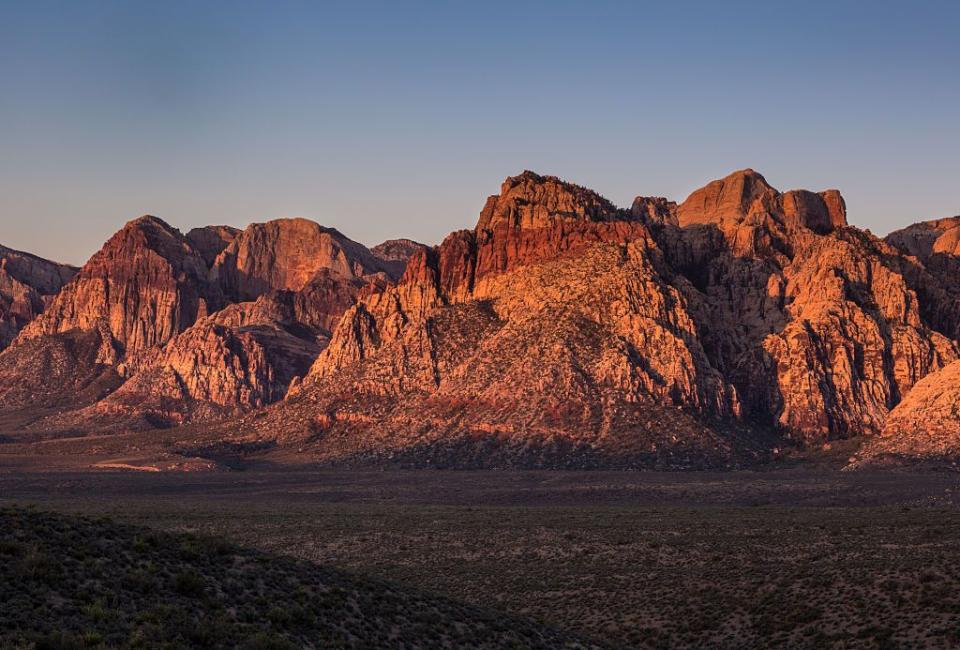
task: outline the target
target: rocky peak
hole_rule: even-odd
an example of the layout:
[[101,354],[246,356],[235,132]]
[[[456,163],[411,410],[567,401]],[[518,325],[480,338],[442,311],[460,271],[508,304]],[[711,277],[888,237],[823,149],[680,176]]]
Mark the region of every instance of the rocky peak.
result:
[[186,237],[200,254],[209,268],[221,253],[237,236],[242,231],[230,226],[219,225],[194,228],[187,233]]
[[637,196],[634,200],[630,211],[633,218],[640,220],[657,223],[677,225],[677,203],[669,200],[663,197],[655,197]]
[[428,248],[424,245],[409,239],[393,239],[384,242],[370,249],[371,253],[382,261],[388,267],[390,276],[398,279],[403,273],[411,257]]
[[98,251],[52,301],[48,309],[22,332],[21,337],[32,338],[46,334],[56,334],[75,329],[86,331],[98,328],[102,324],[126,354],[142,351],[165,343],[200,317],[220,307],[222,302],[219,292],[208,284],[206,266],[201,256],[181,233],[158,218],[147,215],[129,222]]
[[554,176],[542,176],[530,171],[525,171],[520,175],[507,178],[502,185],[500,194],[489,197],[481,213],[476,228],[477,232],[492,229],[502,223],[522,229],[531,229],[547,227],[555,220],[567,219],[597,221],[605,221],[618,218],[619,212],[613,204],[592,190],[562,180]]
[[396,269],[370,252],[366,247],[349,239],[334,229],[324,227],[304,218],[274,220],[250,225],[231,242],[217,258],[212,267],[211,276],[234,301],[250,301],[272,290],[289,290],[298,291],[304,288],[319,271],[328,270],[345,278],[366,278],[381,274],[395,277]]
[[27,253],[0,246],[0,268],[12,278],[31,287],[42,295],[51,295],[60,290],[78,271],[76,267],[55,262]]
[[743,220],[751,214],[771,210],[778,193],[766,180],[762,175],[751,169],[744,169],[732,173],[722,179],[712,181],[704,187],[693,192],[678,208],[678,220],[681,226],[702,223],[709,223],[729,219]]
[[391,261],[399,261],[406,262],[416,252],[427,247],[423,244],[419,243],[409,239],[402,239],[396,239],[388,240],[370,249],[375,256],[381,259]]
[[23,327],[43,311],[47,301],[67,283],[77,271],[76,267],[55,263],[36,256],[0,246],[0,350],[6,347]]
[[823,235],[846,225],[846,208],[842,197],[836,189],[818,193],[802,190],[793,190],[781,193],[770,185],[762,175],[751,169],[744,169],[709,183],[704,187],[693,192],[677,209],[677,218],[680,226],[703,224],[718,224],[724,229],[736,224],[746,223],[751,226],[765,225],[772,229],[782,229],[793,230],[805,228]]
[[926,264],[934,254],[944,254],[954,256],[960,255],[960,216],[932,220],[914,224],[902,229],[892,232],[886,237],[886,241],[905,254],[916,257]]

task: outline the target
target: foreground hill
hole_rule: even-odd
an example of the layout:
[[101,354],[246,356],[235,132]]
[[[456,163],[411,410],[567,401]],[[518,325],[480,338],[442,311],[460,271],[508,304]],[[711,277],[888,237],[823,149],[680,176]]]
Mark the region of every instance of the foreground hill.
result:
[[7,647],[99,647],[319,648],[334,647],[581,648],[588,647],[560,633],[499,614],[384,583],[356,578],[329,568],[247,550],[214,539],[164,533],[125,525],[8,508],[0,510],[0,645]]

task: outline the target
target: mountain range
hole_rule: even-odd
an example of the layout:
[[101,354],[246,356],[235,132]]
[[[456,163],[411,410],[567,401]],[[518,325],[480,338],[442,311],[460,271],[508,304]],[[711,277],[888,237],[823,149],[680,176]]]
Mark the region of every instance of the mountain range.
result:
[[955,462],[960,452],[960,217],[917,223],[882,238],[848,224],[845,203],[839,191],[778,190],[749,168],[709,183],[680,203],[642,195],[622,209],[588,188],[528,171],[507,179],[483,207],[474,229],[453,232],[436,247],[398,239],[370,248],[306,219],[283,219],[237,228],[210,225],[182,233],[154,216],[127,222],[80,270],[0,246],[0,441],[48,440],[163,431],[166,440],[202,430],[224,445],[286,451],[317,461],[480,467],[737,467],[768,461],[791,449],[816,454],[842,439],[854,446],[850,467],[905,462]]

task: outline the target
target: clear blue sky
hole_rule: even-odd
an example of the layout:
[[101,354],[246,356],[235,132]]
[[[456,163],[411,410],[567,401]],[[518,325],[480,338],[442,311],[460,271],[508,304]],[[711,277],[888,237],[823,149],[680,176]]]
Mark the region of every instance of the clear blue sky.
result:
[[960,212],[960,2],[474,2],[421,3],[0,1],[0,242],[65,261],[82,262],[123,222],[144,213],[156,214],[182,229],[209,223],[236,224],[302,214],[368,244],[403,235],[433,244],[453,229],[472,226],[486,196],[496,192],[503,177],[529,168],[590,186],[624,207],[639,193],[684,198],[691,190],[736,168],[754,167],[779,189],[839,187],[847,199],[851,221],[881,234],[908,222]]

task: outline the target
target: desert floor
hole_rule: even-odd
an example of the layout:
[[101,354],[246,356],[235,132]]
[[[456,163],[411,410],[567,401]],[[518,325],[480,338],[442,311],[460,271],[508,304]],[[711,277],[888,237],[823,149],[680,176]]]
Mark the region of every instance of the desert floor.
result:
[[255,550],[311,561],[501,611],[618,647],[957,647],[960,639],[960,475],[948,472],[844,472],[802,468],[722,473],[368,471],[273,467],[196,473],[155,473],[108,470],[43,472],[9,460],[0,466],[0,505],[32,505],[43,511],[101,516],[160,529],[217,536]]

